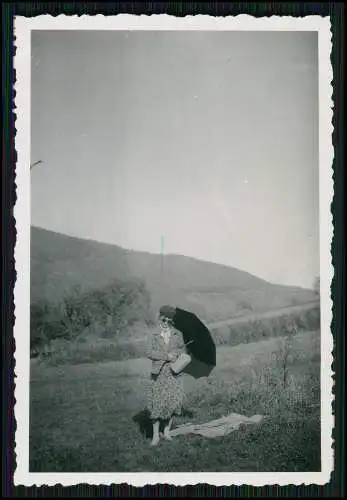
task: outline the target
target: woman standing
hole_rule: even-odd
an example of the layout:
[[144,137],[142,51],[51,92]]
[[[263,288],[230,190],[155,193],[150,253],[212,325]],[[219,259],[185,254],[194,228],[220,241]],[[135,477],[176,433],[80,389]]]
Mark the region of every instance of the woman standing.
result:
[[148,358],[152,361],[151,376],[151,384],[149,396],[148,407],[153,425],[153,433],[152,446],[156,446],[160,440],[159,433],[160,423],[165,422],[164,435],[164,439],[171,440],[170,432],[172,423],[173,416],[181,414],[184,393],[183,388],[183,378],[179,375],[175,375],[171,369],[171,365],[184,351],[183,339],[181,333],[176,330],[173,325],[173,321],[175,310],[169,306],[164,306],[160,309],[159,318],[159,331],[153,333],[151,345],[147,353]]

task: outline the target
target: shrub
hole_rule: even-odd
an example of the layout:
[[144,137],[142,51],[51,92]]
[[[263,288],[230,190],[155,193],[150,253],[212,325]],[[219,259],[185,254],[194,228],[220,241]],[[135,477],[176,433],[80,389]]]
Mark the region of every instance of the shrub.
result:
[[237,307],[239,310],[243,310],[253,312],[253,308],[251,303],[245,300],[242,300],[236,303]]
[[82,292],[79,286],[67,293],[59,303],[54,304],[47,301],[31,304],[31,351],[33,355],[44,348],[49,349],[50,342],[59,339],[74,340],[87,330],[91,333],[93,330],[98,336],[110,338],[119,336],[119,332],[125,332],[128,326],[140,321],[150,324],[152,320],[150,312],[150,296],[143,283],[135,280],[127,282],[117,281],[104,288]]

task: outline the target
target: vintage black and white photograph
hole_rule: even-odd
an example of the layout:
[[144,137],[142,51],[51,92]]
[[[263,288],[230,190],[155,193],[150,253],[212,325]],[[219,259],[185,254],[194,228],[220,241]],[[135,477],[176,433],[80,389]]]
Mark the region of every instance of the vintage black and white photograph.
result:
[[18,20],[16,36],[17,177],[16,318],[16,444],[18,481],[30,484],[67,484],[112,482],[192,484],[211,477],[211,484],[276,484],[328,482],[332,466],[331,278],[332,186],[330,27],[327,18],[299,19],[225,19],[222,25],[195,19],[195,25],[165,15],[142,19],[124,15],[124,21],[84,16],[77,19],[44,17]]

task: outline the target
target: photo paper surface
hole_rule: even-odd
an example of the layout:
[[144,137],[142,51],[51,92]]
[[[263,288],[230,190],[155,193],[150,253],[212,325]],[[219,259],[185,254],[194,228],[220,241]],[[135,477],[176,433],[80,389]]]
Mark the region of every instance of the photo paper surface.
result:
[[[15,420],[16,485],[149,484],[273,485],[326,484],[333,469],[332,308],[330,290],[333,274],[331,258],[333,181],[331,32],[329,18],[316,16],[255,18],[246,14],[233,17],[151,15],[83,16],[45,15],[32,18],[15,17],[16,206],[15,287]],[[170,368],[183,352],[192,357],[187,373],[176,375]]]

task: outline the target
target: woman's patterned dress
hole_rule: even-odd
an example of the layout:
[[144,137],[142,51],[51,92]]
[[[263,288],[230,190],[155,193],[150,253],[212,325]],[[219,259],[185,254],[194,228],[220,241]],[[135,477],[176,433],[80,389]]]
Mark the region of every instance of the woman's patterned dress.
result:
[[182,406],[184,395],[183,380],[182,376],[173,374],[170,365],[171,364],[167,359],[168,353],[173,353],[176,359],[184,352],[181,334],[175,330],[168,344],[166,344],[159,334],[156,334],[152,342],[152,348],[149,350],[148,357],[155,360],[159,367],[159,373],[151,373],[151,383],[148,398],[148,407],[152,420],[169,420],[172,416],[181,414]]

